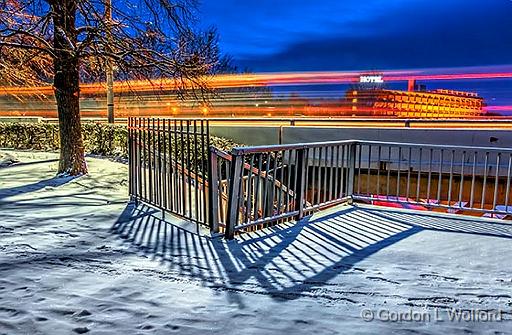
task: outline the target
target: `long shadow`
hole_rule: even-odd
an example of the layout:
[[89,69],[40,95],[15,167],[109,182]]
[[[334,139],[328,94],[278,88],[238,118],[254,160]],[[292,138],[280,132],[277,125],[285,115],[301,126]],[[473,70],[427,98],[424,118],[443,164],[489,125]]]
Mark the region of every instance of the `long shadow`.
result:
[[[77,177],[75,176],[54,176],[54,177],[42,180],[38,180],[37,182],[29,183],[15,187],[5,188],[0,187],[0,200],[8,197],[26,193],[35,192],[46,187],[59,187],[71,181]],[[0,166],[0,170],[7,170],[13,168],[47,163],[58,162],[58,159],[48,159],[44,160],[38,160],[26,162],[18,162],[8,165]],[[20,173],[20,170],[14,170],[11,175],[2,177],[6,179],[11,178],[15,179],[27,177],[27,172]]]
[[61,177],[55,176],[55,177],[43,180],[33,183],[10,188],[6,188],[0,189],[0,200],[9,197],[26,193],[34,192],[42,189],[46,187],[58,187],[63,185],[71,181],[77,177],[71,176]]
[[512,239],[512,223],[495,221],[479,220],[475,218],[467,217],[443,217],[429,213],[421,214],[410,212],[395,211],[390,209],[382,209],[360,208],[358,211],[359,215],[367,217],[370,216],[379,220],[381,219],[392,220],[398,223],[415,226],[422,229],[435,231],[457,233]]
[[467,220],[453,222],[451,218],[443,218],[375,209],[348,207],[335,213],[314,219],[307,218],[298,223],[278,226],[258,232],[245,234],[231,241],[199,235],[191,229],[162,220],[160,212],[145,205],[135,206],[132,202],[124,210],[118,221],[112,226],[112,232],[120,237],[133,248],[167,265],[173,273],[200,281],[205,285],[227,291],[232,302],[243,304],[241,297],[243,292],[266,294],[277,300],[295,299],[304,296],[318,296],[318,288],[327,285],[330,280],[344,273],[358,271],[355,265],[377,252],[424,230],[432,230],[508,238],[512,238],[512,225],[504,225]]
[[[373,253],[413,234],[419,230],[409,227],[399,232],[381,227],[377,235],[365,231],[358,233],[354,224],[348,221],[334,224],[328,220],[337,216],[328,217],[312,221],[307,219],[295,224],[282,227],[274,227],[266,231],[244,235],[236,240],[211,239],[174,224],[162,220],[158,211],[145,205],[135,206],[132,202],[125,209],[112,228],[112,232],[122,238],[136,250],[157,259],[181,276],[188,276],[200,281],[205,285],[227,289],[235,302],[242,303],[236,293],[250,291],[269,294],[276,299],[295,299],[341,273],[350,270],[355,264]],[[355,209],[349,208],[342,215],[346,215]],[[344,224],[346,229],[339,229]]]
[[57,162],[60,160],[58,159],[49,159],[45,160],[36,161],[26,162],[18,162],[10,164],[6,164],[4,165],[0,164],[0,170],[3,169],[13,168],[16,167],[34,165],[44,163],[50,163]]

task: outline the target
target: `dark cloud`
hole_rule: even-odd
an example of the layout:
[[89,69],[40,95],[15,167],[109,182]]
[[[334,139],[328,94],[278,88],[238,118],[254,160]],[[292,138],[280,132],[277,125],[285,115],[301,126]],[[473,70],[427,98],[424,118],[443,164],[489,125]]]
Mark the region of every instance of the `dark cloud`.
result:
[[355,69],[372,69],[465,66],[496,64],[510,64],[512,59],[512,2],[508,0],[495,0],[485,1],[468,0],[447,2],[452,6],[444,5],[439,1],[432,1],[430,6],[424,2],[419,5],[395,9],[373,22],[374,34],[353,37],[348,34],[328,34],[313,37],[309,36],[301,41],[292,42],[284,47],[283,51],[264,56],[235,57],[241,65],[256,71],[338,70]]

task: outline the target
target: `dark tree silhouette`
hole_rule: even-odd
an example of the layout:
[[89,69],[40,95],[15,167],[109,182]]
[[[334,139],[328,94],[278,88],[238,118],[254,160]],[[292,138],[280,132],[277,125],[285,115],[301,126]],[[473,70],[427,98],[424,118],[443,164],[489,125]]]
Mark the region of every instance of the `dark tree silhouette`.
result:
[[[148,79],[171,78],[179,94],[196,94],[207,88],[207,78],[219,60],[216,31],[198,32],[194,30],[196,4],[193,0],[98,0],[0,0],[0,83],[4,85],[35,85],[52,81],[58,110],[61,144],[59,174],[77,175],[87,173],[81,129],[79,104],[81,80],[105,80],[105,68],[114,67],[117,79]],[[112,16],[106,14],[111,6]]]

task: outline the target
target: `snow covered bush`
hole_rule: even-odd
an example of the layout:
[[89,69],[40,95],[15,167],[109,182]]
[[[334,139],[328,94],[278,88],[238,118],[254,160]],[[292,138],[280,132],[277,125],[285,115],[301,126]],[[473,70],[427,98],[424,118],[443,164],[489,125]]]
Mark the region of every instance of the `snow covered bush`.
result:
[[128,132],[126,126],[120,125],[114,125],[99,123],[82,123],[82,132],[84,140],[85,150],[88,153],[100,155],[122,157],[127,157],[127,138]]
[[57,150],[59,147],[59,138],[58,125],[54,124],[36,123],[0,123],[0,147],[18,149],[49,150]]
[[[40,150],[47,151],[58,150],[59,146],[59,133],[57,124],[40,123],[0,123],[0,148],[7,148],[31,150]],[[127,157],[127,137],[128,133],[126,125],[113,125],[101,123],[83,123],[82,127],[85,149],[87,153],[100,155],[120,157]],[[220,149],[228,151],[236,145],[232,140],[211,136],[211,144]],[[197,153],[194,152],[195,144],[190,142],[190,148],[191,160],[197,159]],[[175,150],[180,151],[182,146],[179,139],[174,142]],[[198,138],[197,148],[199,148],[202,144]],[[197,149],[200,153],[204,151]]]
[[[0,123],[0,147],[17,149],[40,150],[50,151],[59,149],[59,133],[57,124],[39,123]],[[118,125],[84,123],[82,126],[82,131],[84,138],[84,143],[86,152],[100,155],[127,156],[127,151],[126,143],[127,139],[127,132],[126,127]]]

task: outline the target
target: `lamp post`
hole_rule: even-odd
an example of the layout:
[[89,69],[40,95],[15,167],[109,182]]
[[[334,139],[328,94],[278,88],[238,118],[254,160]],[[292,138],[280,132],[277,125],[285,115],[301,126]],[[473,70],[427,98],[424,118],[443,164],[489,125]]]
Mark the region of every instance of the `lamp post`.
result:
[[[113,67],[109,55],[107,55],[106,60],[106,76],[107,86],[106,90],[107,100],[107,109],[108,123],[114,123],[114,104],[113,81]],[[106,29],[106,33],[107,47],[110,51],[112,36],[111,26],[112,20],[112,7],[111,0],[105,0],[105,9]]]

